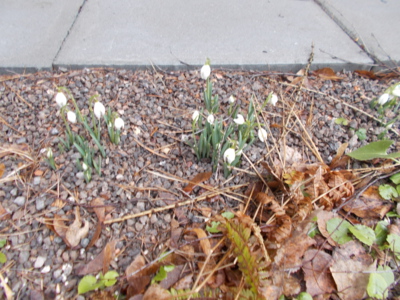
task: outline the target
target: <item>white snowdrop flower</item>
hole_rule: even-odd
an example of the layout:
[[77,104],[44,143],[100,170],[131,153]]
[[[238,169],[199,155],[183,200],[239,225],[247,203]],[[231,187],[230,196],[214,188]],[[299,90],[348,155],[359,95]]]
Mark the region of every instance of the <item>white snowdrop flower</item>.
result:
[[211,113],[207,118],[207,122],[212,125],[214,122],[214,117]]
[[400,84],[399,84],[397,85],[396,85],[392,92],[392,95],[399,97],[400,97]]
[[182,134],[181,139],[182,142],[184,142],[188,141],[189,138],[188,135]]
[[100,119],[105,113],[105,109],[104,105],[100,102],[95,102],[94,107],[94,113],[96,117],[96,118]]
[[67,112],[67,117],[68,121],[72,123],[76,123],[77,117],[76,119],[76,114],[74,112],[70,111]]
[[58,92],[55,98],[55,100],[58,106],[61,108],[65,106],[67,102],[67,98],[66,97],[63,93],[59,92],[59,94]]
[[245,123],[244,117],[240,114],[237,114],[236,118],[233,120],[236,124],[241,125]]
[[224,152],[223,157],[224,161],[228,163],[229,164],[230,164],[234,161],[236,156],[235,149],[231,148],[229,148]]
[[83,162],[82,164],[82,168],[85,172],[88,168],[88,165],[87,167],[86,163]]
[[48,148],[47,151],[47,156],[48,158],[52,158],[53,157],[53,153],[51,148]]
[[271,96],[270,102],[274,107],[278,101],[278,98],[276,94],[274,94]]
[[267,138],[267,133],[265,129],[261,128],[259,128],[258,132],[258,136],[261,141],[261,142],[265,142]]
[[378,103],[381,105],[383,105],[391,99],[390,95],[387,93],[382,94],[379,98],[378,101]]
[[235,98],[233,95],[231,95],[228,100],[229,103],[232,104],[234,103],[236,99]]
[[198,110],[195,110],[192,115],[192,120],[195,122],[197,122],[198,119],[200,114]]
[[115,119],[114,123],[114,127],[118,130],[119,130],[124,127],[124,122],[122,118],[119,117]]
[[206,64],[201,68],[200,75],[201,73],[201,78],[205,80],[210,76],[211,70],[210,65]]

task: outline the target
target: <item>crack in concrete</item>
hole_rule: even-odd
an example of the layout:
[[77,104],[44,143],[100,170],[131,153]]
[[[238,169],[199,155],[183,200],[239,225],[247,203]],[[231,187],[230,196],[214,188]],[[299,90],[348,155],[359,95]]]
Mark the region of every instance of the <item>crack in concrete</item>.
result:
[[76,22],[81,12],[87,1],[88,0],[83,0],[83,2],[79,8],[77,13],[71,25],[66,34],[66,35],[61,43],[61,44],[57,52],[52,61],[52,69],[55,70],[55,62],[65,43]]

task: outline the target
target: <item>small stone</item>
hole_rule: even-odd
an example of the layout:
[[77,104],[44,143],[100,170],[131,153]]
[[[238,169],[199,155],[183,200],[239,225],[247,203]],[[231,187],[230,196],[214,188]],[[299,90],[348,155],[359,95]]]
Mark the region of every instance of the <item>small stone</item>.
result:
[[125,177],[121,174],[118,174],[116,177],[116,178],[118,181],[122,181],[124,178]]
[[153,224],[156,223],[158,219],[156,215],[157,214],[153,214],[151,217],[150,221],[152,225]]
[[84,179],[84,172],[78,172],[76,175],[77,178],[80,179]]
[[82,239],[80,243],[81,245],[81,247],[85,248],[89,243],[89,239],[87,238],[83,238],[85,239]]
[[41,273],[46,273],[50,272],[51,268],[49,265],[45,266],[41,271]]
[[25,203],[25,199],[26,201],[25,197],[21,196],[18,197],[14,199],[16,200],[12,201],[19,206],[23,206]]
[[38,256],[34,264],[34,268],[39,268],[43,267],[44,264],[46,260],[46,257],[40,256]]
[[148,220],[148,216],[143,216],[139,218],[140,222],[145,225],[146,224]]
[[39,211],[44,209],[45,207],[45,203],[44,199],[40,198],[36,200],[36,210],[38,210]]
[[135,223],[135,228],[137,231],[141,231],[143,229],[144,225],[142,223],[138,222]]
[[25,141],[27,141],[25,137],[22,137],[16,140],[16,144],[22,144],[27,142]]
[[27,251],[21,251],[19,255],[19,259],[18,260],[20,264],[22,264],[26,262],[26,260],[27,262],[30,256],[30,253]]
[[53,128],[50,130],[50,134],[53,135],[58,135],[59,134],[59,130],[58,132],[57,128]]
[[67,263],[63,265],[62,268],[64,272],[65,277],[66,276],[69,276],[71,274],[72,270],[72,264],[68,263]]
[[12,196],[16,196],[18,192],[18,190],[19,189],[15,188],[11,190],[10,193]]
[[34,177],[33,180],[33,185],[39,185],[41,180],[41,177],[37,176],[38,177]]
[[141,212],[145,210],[145,203],[143,202],[138,202],[136,206],[140,211]]
[[59,269],[53,272],[53,278],[55,279],[59,278],[62,274],[62,270],[60,269]]
[[170,223],[171,221],[171,215],[170,214],[166,214],[164,217],[164,221],[167,223]]

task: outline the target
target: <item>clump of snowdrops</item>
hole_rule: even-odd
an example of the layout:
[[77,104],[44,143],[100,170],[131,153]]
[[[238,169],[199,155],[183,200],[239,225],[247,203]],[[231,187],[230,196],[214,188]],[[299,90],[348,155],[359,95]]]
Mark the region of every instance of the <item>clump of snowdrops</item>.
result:
[[[228,178],[233,167],[239,166],[244,150],[250,146],[256,140],[255,129],[258,128],[258,137],[262,142],[266,142],[267,138],[267,132],[257,120],[253,102],[251,100],[246,114],[240,113],[240,106],[236,103],[236,99],[233,95],[228,99],[229,104],[223,112],[220,106],[218,95],[212,96],[212,83],[210,79],[211,71],[210,62],[208,58],[205,64],[200,71],[201,78],[206,81],[204,93],[204,101],[205,109],[195,110],[192,115],[192,139],[189,143],[199,160],[206,158],[211,158],[213,168],[213,172],[217,171],[221,159],[223,163],[224,176]],[[267,104],[275,105],[279,98],[271,92],[262,106],[263,109]]]
[[[83,115],[70,91],[64,87],[60,87],[58,92],[55,97],[55,101],[60,109],[60,115],[65,126],[65,138],[60,138],[59,148],[61,152],[69,150],[73,147],[80,153],[82,159],[77,159],[76,163],[79,170],[83,171],[85,180],[88,182],[92,179],[92,170],[95,169],[99,176],[101,173],[101,168],[102,158],[106,158],[106,153],[103,145],[101,141],[101,131],[103,119],[107,128],[109,138],[111,142],[117,145],[120,141],[121,130],[124,126],[124,121],[120,118],[116,112],[112,112],[109,108],[107,112],[104,106],[100,101],[97,101],[97,95],[93,96],[89,98],[89,116]],[[57,169],[52,149],[48,148],[46,152],[46,158],[50,166],[55,170]],[[72,109],[68,105],[68,97],[72,103]],[[70,128],[74,125],[74,131]]]

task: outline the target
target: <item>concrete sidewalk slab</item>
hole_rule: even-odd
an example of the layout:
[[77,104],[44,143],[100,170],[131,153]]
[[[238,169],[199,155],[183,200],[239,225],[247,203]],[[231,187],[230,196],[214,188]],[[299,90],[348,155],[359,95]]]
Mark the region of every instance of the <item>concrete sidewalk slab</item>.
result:
[[66,1],[50,0],[45,1],[35,0],[2,0],[0,3],[0,30],[1,34],[0,43],[0,73],[6,73],[15,72],[19,73],[28,72],[33,72],[43,69],[51,69],[53,61],[78,13],[80,7],[85,0],[70,0]]
[[[188,68],[186,64],[200,66],[208,56],[214,67],[245,68],[286,71],[290,70],[295,71],[307,64],[311,49],[311,43],[315,44],[313,67],[331,66],[337,69],[356,69],[372,62],[361,50],[314,1],[280,0],[255,0],[251,1],[239,0],[201,1],[183,0],[122,0],[116,1],[98,0],[86,2],[73,28],[54,63],[56,67],[76,68],[101,66],[134,68],[155,65],[172,69]],[[333,56],[343,59],[344,61],[333,58]]]
[[328,14],[331,14],[338,24],[344,26],[347,33],[360,44],[364,44],[366,50],[381,61],[392,65],[391,60],[398,64],[400,61],[400,34],[398,30],[399,23],[400,1],[396,0],[337,0],[333,1],[325,0],[317,0],[323,7],[329,10]]

